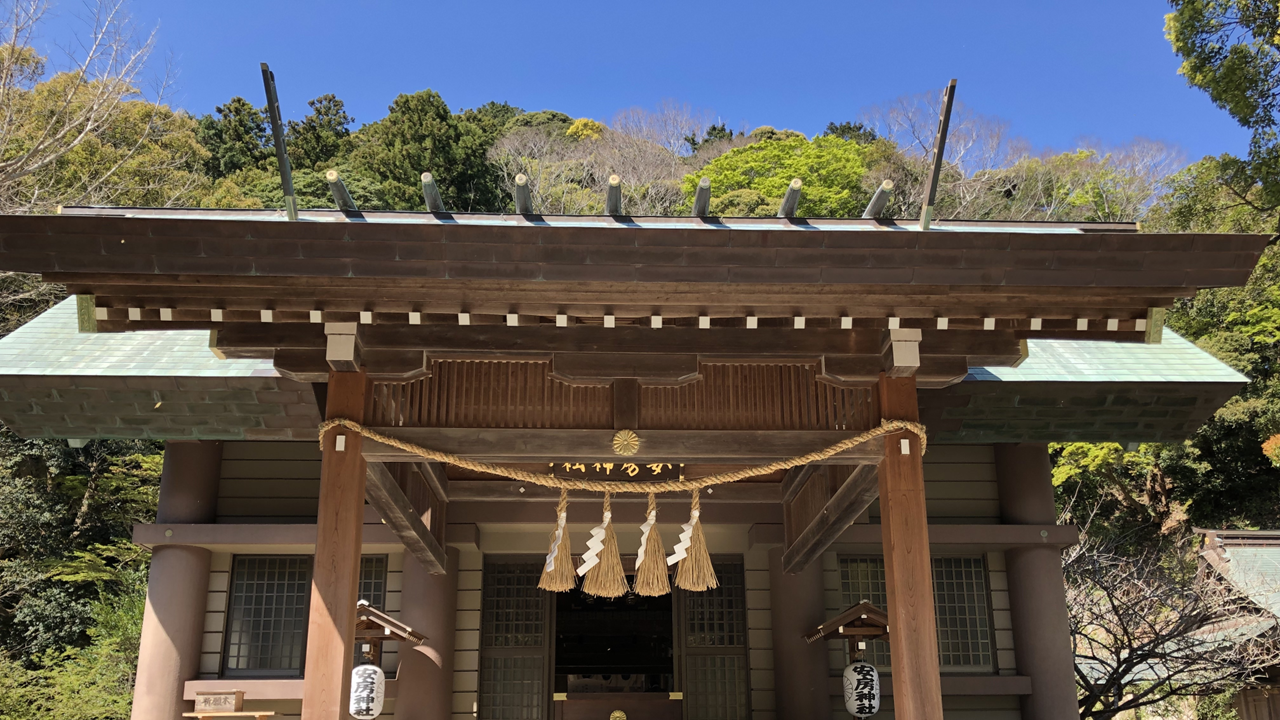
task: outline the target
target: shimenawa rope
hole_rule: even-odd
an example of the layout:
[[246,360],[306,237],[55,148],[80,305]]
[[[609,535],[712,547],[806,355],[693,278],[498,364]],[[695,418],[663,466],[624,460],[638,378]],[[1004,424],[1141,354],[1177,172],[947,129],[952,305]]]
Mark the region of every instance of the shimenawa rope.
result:
[[788,469],[827,459],[875,438],[895,432],[904,431],[915,434],[920,441],[922,455],[927,447],[926,427],[917,421],[887,420],[877,427],[846,439],[820,450],[762,465],[695,478],[672,481],[605,481],[585,479],[563,478],[548,473],[537,473],[496,464],[476,461],[454,454],[425,448],[369,429],[354,421],[342,417],[321,422],[319,429],[322,450],[324,433],[336,427],[344,427],[372,440],[422,458],[546,487],[568,490],[581,490],[612,493],[663,493],[695,490]]

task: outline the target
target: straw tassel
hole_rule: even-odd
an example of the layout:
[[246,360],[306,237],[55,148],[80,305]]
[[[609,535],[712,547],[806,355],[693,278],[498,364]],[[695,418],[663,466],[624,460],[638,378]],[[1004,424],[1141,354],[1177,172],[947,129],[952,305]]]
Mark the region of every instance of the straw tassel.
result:
[[602,524],[591,531],[592,537],[588,543],[589,551],[583,557],[584,563],[578,570],[578,574],[585,576],[582,591],[590,595],[608,598],[619,597],[626,594],[629,590],[622,564],[616,536],[611,520],[611,494],[606,492],[604,498],[604,508]]
[[639,550],[637,555],[634,590],[639,596],[660,596],[670,593],[670,588],[667,565],[664,561],[664,547],[656,524],[657,508],[655,495],[651,492],[648,496],[648,507],[645,523],[641,526],[642,536]]
[[566,592],[574,589],[576,582],[566,525],[567,521],[568,490],[562,488],[557,509],[557,527],[551,534],[551,543],[538,588],[553,592]]
[[711,561],[700,520],[700,508],[699,491],[695,489],[692,494],[691,512],[689,522],[682,526],[680,541],[676,546],[675,551],[667,560],[668,565],[679,563],[675,582],[676,586],[687,591],[699,592],[718,587],[718,582]]

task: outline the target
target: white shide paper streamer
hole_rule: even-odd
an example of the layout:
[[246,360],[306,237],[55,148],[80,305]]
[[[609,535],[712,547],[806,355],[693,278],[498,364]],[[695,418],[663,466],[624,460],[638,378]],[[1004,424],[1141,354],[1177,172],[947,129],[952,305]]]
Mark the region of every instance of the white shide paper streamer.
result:
[[576,571],[579,576],[584,576],[592,568],[599,563],[599,554],[602,550],[607,527],[611,519],[611,512],[604,512],[602,523],[590,531],[591,538],[587,541],[588,551],[582,555],[582,563]]
[[667,557],[666,561],[668,566],[675,565],[686,557],[688,548],[690,547],[694,525],[698,522],[700,511],[694,510],[691,514],[689,522],[682,525],[682,531],[679,535],[679,542],[675,545],[673,554]]
[[648,513],[646,522],[641,525],[642,535],[635,565],[637,569],[641,566],[645,557],[647,542],[651,530],[656,523],[656,511]]
[[544,570],[548,572],[552,571],[555,566],[555,558],[557,554],[559,545],[563,540],[564,533],[567,519],[567,513],[558,513],[558,524],[554,539],[551,545],[549,553],[547,555]]

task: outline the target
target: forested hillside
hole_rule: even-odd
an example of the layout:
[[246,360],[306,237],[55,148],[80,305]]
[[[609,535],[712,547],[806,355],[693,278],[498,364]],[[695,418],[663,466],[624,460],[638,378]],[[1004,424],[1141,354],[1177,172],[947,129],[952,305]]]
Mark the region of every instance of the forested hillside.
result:
[[[458,109],[431,89],[405,88],[381,118],[352,118],[334,94],[314,98],[306,115],[287,120],[287,147],[301,207],[333,207],[324,172],[337,169],[361,209],[423,210],[419,175],[432,172],[447,209],[472,212],[510,212],[515,175],[527,175],[537,213],[601,214],[609,175],[621,177],[625,214],[687,215],[700,177],[711,179],[713,216],[773,216],[791,178],[804,181],[800,216],[858,217],[881,181],[894,181],[894,198],[883,215],[911,219],[919,212],[939,98],[933,90],[870,108],[859,118],[836,118],[816,136],[770,126],[730,128],[679,102],[625,109],[610,118],[579,118],[551,109],[520,108],[499,101]],[[129,543],[130,526],[153,515],[162,449],[149,443],[96,442],[76,450],[59,441],[28,441],[0,433],[0,718],[126,718],[145,583],[147,554]],[[169,106],[165,92],[140,93],[150,42],[107,23],[86,58],[45,58],[30,47],[42,16],[16,11],[0,21],[0,196],[2,213],[50,213],[67,204],[224,208],[280,208],[284,201],[260,87],[249,87],[220,106],[190,113]],[[1121,147],[1083,146],[1056,152],[1032,149],[1005,123],[959,104],[953,120],[935,217],[1003,220],[1142,221],[1142,228],[1188,232],[1277,232],[1275,107],[1240,95],[1240,84],[1220,71],[1226,60],[1207,39],[1220,30],[1207,3],[1175,2],[1167,33],[1187,62],[1184,74],[1257,134],[1250,157],[1203,158],[1188,165],[1175,148],[1141,138]],[[1065,520],[1084,525],[1092,539],[1136,556],[1152,551],[1176,564],[1187,559],[1192,528],[1280,528],[1280,423],[1280,269],[1272,246],[1247,287],[1203,292],[1172,312],[1168,325],[1251,378],[1250,384],[1187,443],[1126,448],[1116,444],[1058,446],[1055,473]],[[62,289],[13,273],[0,275],[0,330],[7,333],[61,297]],[[1270,82],[1277,70],[1262,68],[1255,76]]]

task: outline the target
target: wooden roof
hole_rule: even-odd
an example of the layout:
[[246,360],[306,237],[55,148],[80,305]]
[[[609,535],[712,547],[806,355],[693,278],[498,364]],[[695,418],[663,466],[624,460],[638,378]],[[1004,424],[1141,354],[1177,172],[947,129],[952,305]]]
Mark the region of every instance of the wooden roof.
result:
[[602,324],[607,315],[617,323],[648,325],[654,315],[668,325],[696,327],[704,315],[712,327],[791,326],[800,317],[808,329],[900,326],[932,329],[945,317],[951,330],[995,328],[1030,337],[1139,339],[1150,308],[1163,308],[1201,288],[1244,284],[1265,245],[1265,235],[1138,234],[1129,224],[936,223],[930,231],[874,220],[575,217],[307,211],[299,222],[282,221],[279,211],[177,210],[67,208],[58,216],[0,217],[0,269],[39,273],[79,294],[96,296],[99,330],[203,328],[229,323],[275,323],[459,324],[460,312],[473,324],[539,323]]
[[874,640],[889,634],[888,615],[885,611],[864,600],[823,623],[805,638],[808,643],[823,640],[845,637],[853,637],[863,640]]

